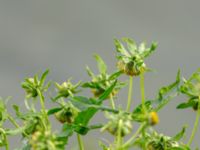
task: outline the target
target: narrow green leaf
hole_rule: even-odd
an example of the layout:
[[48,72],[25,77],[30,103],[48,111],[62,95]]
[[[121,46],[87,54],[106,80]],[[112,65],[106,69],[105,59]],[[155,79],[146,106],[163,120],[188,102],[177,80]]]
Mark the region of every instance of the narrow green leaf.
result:
[[49,70],[46,70],[42,75],[40,81],[39,86],[43,86],[44,83],[47,76],[49,72]]
[[9,135],[16,135],[22,133],[24,131],[24,127],[20,127],[22,128],[18,128],[10,130],[11,129],[7,130],[6,129],[6,134]]
[[129,57],[130,55],[124,47],[123,45],[119,40],[115,39],[114,38],[114,42],[116,49],[116,51],[120,53],[125,56]]
[[101,104],[112,92],[117,83],[117,81],[116,79],[114,83],[113,81],[113,83],[110,87],[106,89],[104,93],[101,95],[97,101],[97,104]]
[[136,52],[137,48],[136,44],[134,40],[129,38],[122,38],[123,41],[126,42],[128,49],[133,56]]
[[108,80],[115,80],[124,72],[120,71],[116,71],[118,72],[115,72],[109,76]]
[[13,109],[14,109],[17,117],[21,116],[21,113],[18,105],[13,105]]
[[57,108],[53,108],[49,109],[47,113],[48,115],[52,115],[61,110],[63,108],[58,107]]
[[192,107],[197,103],[194,101],[187,101],[189,102],[185,102],[180,104],[175,108],[179,109],[183,109],[191,107]]
[[175,135],[172,139],[173,140],[178,141],[182,138],[184,138],[182,137],[186,134],[185,133],[187,126],[184,126],[180,132]]
[[155,51],[157,47],[157,43],[155,42],[152,43],[150,48],[146,49],[142,55],[143,58],[146,58],[147,57]]
[[100,72],[100,73],[105,75],[107,71],[107,67],[105,63],[102,58],[98,55],[94,55],[95,58],[97,62],[98,68]]
[[90,68],[87,66],[86,65],[86,70],[87,72],[90,77],[94,77],[94,75]]

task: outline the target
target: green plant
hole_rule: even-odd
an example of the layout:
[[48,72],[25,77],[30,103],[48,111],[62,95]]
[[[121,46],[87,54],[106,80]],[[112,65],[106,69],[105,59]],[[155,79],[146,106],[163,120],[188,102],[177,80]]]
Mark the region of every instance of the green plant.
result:
[[[200,114],[200,68],[187,80],[180,81],[180,71],[178,71],[175,82],[161,88],[154,100],[148,100],[145,96],[144,76],[146,72],[150,70],[143,60],[148,57],[155,51],[157,44],[153,42],[149,49],[144,42],[138,46],[131,38],[123,38],[122,41],[115,39],[115,43],[117,54],[117,70],[109,75],[106,64],[100,56],[95,55],[99,72],[98,76],[94,74],[88,66],[86,70],[92,81],[82,82],[74,84],[69,80],[60,84],[55,82],[56,93],[55,96],[48,98],[45,93],[49,91],[51,86],[50,82],[46,82],[46,78],[49,72],[47,69],[39,78],[38,74],[31,78],[26,78],[21,87],[24,89],[26,94],[24,103],[27,111],[21,111],[19,106],[12,105],[16,115],[14,117],[7,111],[7,103],[9,99],[4,100],[0,98],[0,147],[5,147],[6,150],[9,150],[9,144],[8,137],[11,136],[21,135],[24,144],[16,150],[64,150],[68,144],[68,140],[73,134],[77,134],[77,141],[80,150],[85,150],[82,139],[86,134],[92,130],[98,130],[102,132],[108,132],[112,135],[114,140],[107,145],[101,141],[99,145],[104,150],[128,150],[137,147],[144,150],[189,150],[195,134],[197,130]],[[191,107],[197,112],[196,121],[191,136],[187,144],[184,144],[181,140],[185,133],[186,127],[184,126],[180,132],[171,137],[157,132],[153,127],[159,123],[159,111],[169,103],[173,99],[180,94],[184,94],[188,97],[188,101],[177,106],[178,109],[183,109]],[[125,75],[129,77],[129,86],[127,104],[126,110],[115,105],[119,92],[127,83],[119,81],[119,77]],[[138,77],[140,78],[141,100],[141,104],[137,106],[133,105],[133,79]],[[91,119],[100,111],[104,113],[108,121],[107,123],[103,123],[91,124]],[[49,118],[53,114],[62,128],[60,132],[55,132]],[[82,95],[81,90],[90,89],[93,95],[92,97]],[[45,103],[48,99],[54,104],[53,108],[46,108]],[[7,128],[5,125],[6,120],[13,124],[14,128]],[[135,124],[139,125],[138,129],[133,134],[133,129],[135,128]],[[104,102],[110,100],[110,106],[106,106]],[[37,103],[40,103],[40,109],[36,108]],[[135,108],[131,111],[131,105]]]

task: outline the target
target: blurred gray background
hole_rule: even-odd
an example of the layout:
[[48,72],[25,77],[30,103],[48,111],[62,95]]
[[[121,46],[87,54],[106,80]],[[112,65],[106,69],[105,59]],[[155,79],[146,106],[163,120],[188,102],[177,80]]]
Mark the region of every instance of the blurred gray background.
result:
[[[159,45],[157,51],[146,61],[149,66],[157,71],[146,74],[146,96],[149,98],[154,98],[159,88],[174,81],[177,70],[180,68],[183,76],[187,77],[199,67],[199,60],[200,52],[199,48],[200,38],[200,1],[196,0],[122,0],[39,0],[0,0],[0,7],[0,95],[4,98],[8,96],[12,96],[11,104],[16,103],[23,106],[24,92],[21,88],[20,84],[23,79],[36,73],[40,73],[48,67],[51,71],[48,79],[59,82],[59,83],[73,76],[73,81],[84,80],[89,80],[85,70],[85,64],[89,65],[94,70],[96,70],[96,63],[92,55],[96,53],[102,56],[109,66],[109,70],[113,72],[116,63],[113,38],[131,37],[135,39],[138,43],[144,40],[148,43],[152,41],[158,41]],[[183,123],[188,125],[187,133],[189,136],[196,116],[192,110],[177,111],[175,108],[178,103],[185,100],[185,97],[181,97],[172,102],[163,110],[159,113],[161,122],[156,128],[160,132],[172,136],[181,129]],[[97,140],[101,139],[101,136],[111,139],[110,135],[106,133],[99,133],[98,131],[91,133],[84,138],[86,145],[86,149],[91,150],[99,149]],[[140,101],[138,78],[135,80],[134,87],[134,93],[135,105]],[[126,87],[121,93],[117,101],[124,108],[127,97]],[[12,139],[11,149],[16,148],[19,142],[16,137]],[[73,145],[76,146],[76,142],[75,139],[70,141],[72,146],[67,149],[72,149]],[[193,150],[198,144],[198,139],[193,142]],[[200,133],[199,129],[196,138],[200,138]],[[189,140],[186,136],[184,141]]]

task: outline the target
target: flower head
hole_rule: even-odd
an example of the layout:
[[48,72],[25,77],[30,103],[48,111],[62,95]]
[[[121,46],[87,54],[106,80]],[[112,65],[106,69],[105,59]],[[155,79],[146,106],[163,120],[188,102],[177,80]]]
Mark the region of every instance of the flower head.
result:
[[[83,87],[87,88],[91,88],[91,90],[95,97],[98,97],[105,92],[106,89],[112,85],[121,74],[121,72],[119,71],[115,72],[112,74],[111,75],[107,74],[107,67],[105,63],[101,57],[97,55],[95,55],[95,59],[96,59],[99,71],[99,74],[97,75],[94,74],[89,67],[86,67],[87,72],[88,74],[92,79],[92,81],[84,83],[82,86]],[[118,91],[120,89],[125,85],[123,82],[117,82],[116,86],[115,87],[111,93],[110,96],[114,96]]]
[[118,114],[107,114],[107,116],[106,116],[109,120],[109,122],[100,130],[102,131],[106,130],[112,134],[113,135],[117,135],[118,133],[119,128],[121,128],[121,133],[120,133],[122,137],[130,133],[131,133],[132,129],[132,125],[131,120],[132,122],[132,117],[129,115],[123,112],[119,112]]
[[63,84],[58,84],[56,81],[55,85],[58,91],[58,93],[56,97],[52,99],[55,101],[58,99],[64,97],[62,98],[67,98],[69,96],[73,97],[74,95],[75,94],[79,92],[79,90],[77,89],[81,83],[82,82],[75,83],[77,84],[72,84],[70,80],[70,78],[68,81],[61,83]]
[[137,47],[136,43],[131,39],[129,38],[123,38],[123,40],[127,45],[127,50],[119,40],[115,40],[116,51],[118,52],[117,58],[118,60],[117,66],[119,70],[130,76],[137,76],[143,72],[147,70],[146,64],[144,63],[144,59],[147,57],[156,49],[157,45],[156,43],[152,43],[151,47],[150,48],[146,48],[146,44],[144,42],[142,43]]
[[39,80],[38,75],[36,75],[32,78],[33,77],[27,78],[26,78],[24,82],[22,84],[22,88],[25,89],[26,93],[26,97],[27,99],[30,98],[36,98],[38,95],[38,91],[42,92],[46,91],[49,87],[50,86],[50,82],[48,82],[45,86],[44,83],[46,79],[47,74],[48,76],[49,70],[48,70],[46,71],[42,74],[42,75],[40,79]]

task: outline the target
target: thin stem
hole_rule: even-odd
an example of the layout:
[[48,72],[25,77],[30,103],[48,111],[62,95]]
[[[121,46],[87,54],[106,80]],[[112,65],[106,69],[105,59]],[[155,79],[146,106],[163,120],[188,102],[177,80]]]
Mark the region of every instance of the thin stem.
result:
[[130,76],[129,81],[129,85],[128,98],[126,111],[129,112],[130,111],[132,96],[133,82],[133,78],[134,77]]
[[9,145],[8,140],[6,134],[4,138],[5,138],[5,143],[6,141],[5,146],[6,150],[9,150]]
[[120,150],[120,148],[122,144],[122,133],[121,135],[122,129],[122,125],[123,123],[121,119],[119,120],[119,124],[117,136],[117,149]]
[[8,150],[9,150],[9,145],[6,133],[4,130],[5,129],[0,128],[0,131],[3,136],[4,136],[5,142],[5,149]]
[[11,117],[8,113],[8,118],[11,123],[17,128],[21,127],[17,124],[17,123],[12,117],[12,115]]
[[44,101],[44,97],[40,90],[37,90],[38,94],[40,98],[41,107],[43,115],[48,126],[49,127],[50,126],[48,116],[46,110]]
[[84,150],[84,147],[83,142],[81,138],[80,134],[77,133],[77,138],[79,146],[79,148],[80,150]]
[[143,123],[138,129],[132,137],[122,146],[122,148],[126,148],[131,145],[133,141],[144,128],[146,125],[146,123]]
[[114,100],[111,92],[110,97],[110,102],[112,109],[115,109],[115,105]]
[[193,128],[192,133],[189,140],[187,145],[190,146],[191,145],[195,135],[198,128],[199,121],[200,115],[200,98],[199,96],[198,107],[198,111],[197,111],[195,123]]
[[[14,120],[12,116],[8,114],[8,118],[11,123],[17,128],[20,128],[19,124]],[[28,137],[27,133],[24,131],[23,132],[26,137]]]
[[143,111],[146,112],[145,103],[145,91],[144,78],[144,73],[141,73],[140,76],[140,84],[141,96],[141,100]]

